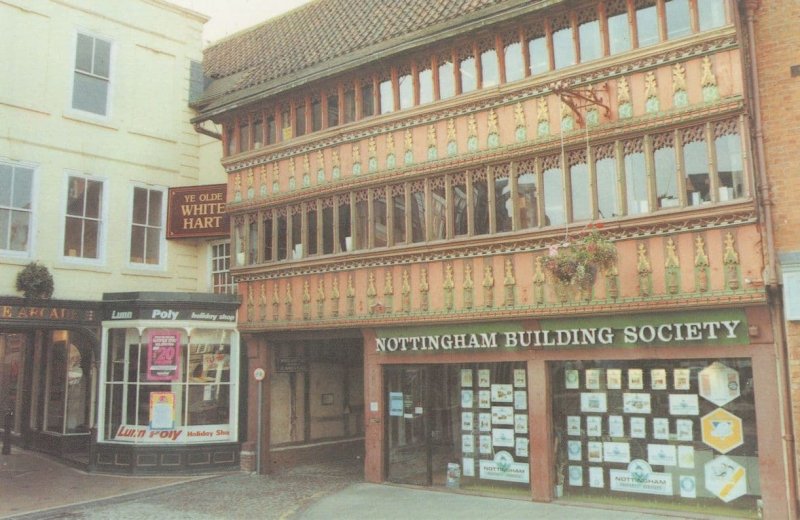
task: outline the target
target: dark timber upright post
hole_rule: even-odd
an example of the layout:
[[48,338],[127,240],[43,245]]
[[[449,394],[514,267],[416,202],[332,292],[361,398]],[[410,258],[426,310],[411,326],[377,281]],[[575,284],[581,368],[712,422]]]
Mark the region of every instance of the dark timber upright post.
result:
[[10,455],[11,449],[11,432],[13,420],[13,410],[9,408],[6,412],[4,416],[4,431],[3,438],[2,455]]

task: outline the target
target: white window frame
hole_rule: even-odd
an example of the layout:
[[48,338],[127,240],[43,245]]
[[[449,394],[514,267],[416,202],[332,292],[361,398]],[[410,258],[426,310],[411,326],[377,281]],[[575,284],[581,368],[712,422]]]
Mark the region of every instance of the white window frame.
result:
[[[64,177],[62,195],[61,221],[59,249],[59,260],[69,263],[81,265],[105,265],[106,261],[106,250],[107,236],[109,224],[108,216],[109,206],[109,183],[107,178],[93,175],[88,173],[70,170],[66,170]],[[66,237],[66,226],[68,205],[69,179],[73,177],[78,177],[88,180],[102,183],[101,209],[99,218],[98,245],[97,243],[98,254],[97,258],[87,258],[79,256],[72,257],[64,254],[64,248]]]
[[[70,115],[103,122],[110,122],[112,118],[112,98],[114,93],[116,52],[116,45],[114,41],[111,37],[89,30],[82,28],[76,28],[73,34],[71,60],[69,66],[69,81],[68,96],[66,105],[67,109],[66,112]],[[106,99],[105,114],[99,114],[73,107],[73,100],[75,84],[75,76],[77,72],[76,66],[78,38],[79,34],[96,39],[100,39],[108,42],[110,46],[109,59],[109,69],[107,95]]]
[[214,266],[214,262],[217,257],[214,254],[215,247],[225,244],[228,244],[229,254],[229,261],[228,274],[230,282],[225,293],[223,294],[236,294],[237,287],[230,274],[230,269],[232,260],[230,257],[230,252],[232,245],[231,239],[224,239],[210,242],[208,245],[208,290],[211,294],[215,292],[214,279],[214,274],[221,271],[215,271]]
[[[143,183],[131,183],[129,194],[129,207],[127,225],[127,252],[126,263],[129,268],[144,270],[155,270],[162,271],[166,270],[167,264],[166,218],[168,198],[168,188],[156,185],[150,185]],[[160,227],[161,231],[159,239],[159,261],[155,264],[149,264],[145,262],[138,263],[131,261],[131,243],[134,225],[141,226],[141,224],[134,224],[133,220],[134,206],[134,194],[136,188],[144,189],[148,191],[148,201],[150,191],[159,191],[162,195],[162,205]]]
[[31,188],[31,201],[28,243],[28,248],[24,251],[20,251],[2,248],[2,244],[0,244],[0,257],[27,259],[33,257],[35,252],[35,243],[37,224],[37,210],[39,170],[39,164],[13,160],[0,156],[0,162],[13,168],[24,168],[33,170],[33,176]]

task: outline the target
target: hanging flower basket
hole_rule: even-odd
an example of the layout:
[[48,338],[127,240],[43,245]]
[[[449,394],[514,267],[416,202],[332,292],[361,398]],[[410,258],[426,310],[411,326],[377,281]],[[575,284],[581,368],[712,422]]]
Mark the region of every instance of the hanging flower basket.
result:
[[22,292],[25,298],[34,300],[41,299],[49,299],[52,295],[54,288],[53,278],[47,267],[36,262],[31,262],[24,267],[17,275],[15,284],[17,291]]
[[617,256],[616,248],[612,242],[602,236],[598,230],[602,225],[590,225],[583,232],[574,239],[550,247],[548,256],[543,260],[543,266],[557,282],[566,285],[577,285],[583,287],[591,287],[594,283],[598,272],[608,269],[614,264]]

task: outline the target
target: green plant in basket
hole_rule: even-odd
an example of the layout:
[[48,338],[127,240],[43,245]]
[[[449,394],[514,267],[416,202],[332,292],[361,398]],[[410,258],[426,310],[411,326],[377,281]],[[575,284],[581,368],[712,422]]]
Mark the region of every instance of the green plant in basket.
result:
[[616,248],[613,243],[602,235],[598,230],[603,226],[589,224],[586,229],[573,239],[557,245],[550,246],[548,256],[544,258],[543,266],[557,282],[569,285],[578,285],[582,287],[590,287],[594,283],[598,271],[603,271],[612,267],[617,257]]

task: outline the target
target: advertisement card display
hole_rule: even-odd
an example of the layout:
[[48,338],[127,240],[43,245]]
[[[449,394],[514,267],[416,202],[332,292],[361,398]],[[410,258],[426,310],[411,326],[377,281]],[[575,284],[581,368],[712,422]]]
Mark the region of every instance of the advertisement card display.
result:
[[667,378],[665,369],[653,369],[650,371],[651,379],[651,390],[665,390],[667,387]]
[[671,415],[699,415],[699,407],[698,396],[695,394],[669,394],[669,411]]
[[744,443],[742,419],[722,408],[718,408],[706,415],[701,420],[701,425],[702,439],[704,443],[723,454],[727,453],[740,446]]
[[666,473],[657,473],[653,472],[651,467],[645,460],[637,459],[629,463],[627,470],[623,470],[613,469],[609,470],[610,489],[614,491],[671,496],[673,495],[672,478],[672,474]]
[[589,441],[587,444],[587,458],[589,462],[603,462],[603,443],[598,441]]
[[603,442],[603,457],[605,462],[614,463],[630,463],[630,447],[628,443],[624,442]]
[[518,410],[527,410],[527,391],[523,390],[515,390],[514,393],[514,408]]
[[492,422],[493,425],[513,425],[513,420],[514,412],[513,407],[509,406],[491,406]]
[[567,416],[567,432],[569,436],[580,436],[581,432],[581,416]]
[[644,386],[643,383],[643,369],[628,369],[628,389],[635,390],[642,390]]
[[625,431],[623,417],[618,415],[611,415],[608,417],[609,429],[609,435],[612,437],[625,437]]
[[600,416],[586,416],[586,432],[587,436],[594,437],[598,437],[602,435],[602,420]]
[[492,402],[509,403],[513,402],[513,389],[512,385],[506,384],[491,384],[491,398]]
[[526,387],[526,373],[525,369],[514,369],[514,380],[513,386],[518,388],[522,388]]
[[653,418],[653,438],[660,440],[669,440],[669,420],[666,418]]
[[582,445],[581,441],[573,440],[569,440],[567,444],[567,448],[568,458],[571,461],[582,461]]
[[510,429],[502,429],[496,428],[492,430],[492,445],[495,447],[514,447],[514,431]]
[[490,385],[490,369],[478,369],[478,386],[484,388],[488,388]]
[[630,436],[633,438],[646,438],[646,423],[645,418],[641,417],[630,417]]
[[582,466],[576,466],[572,465],[568,467],[568,481],[570,486],[578,487],[583,486],[583,470]]
[[528,433],[528,416],[525,414],[515,414],[514,421],[514,432],[524,434]]
[[462,453],[469,454],[474,453],[474,438],[472,434],[462,434]]
[[460,373],[461,387],[473,387],[473,369],[461,369]]
[[479,408],[491,408],[491,394],[489,390],[480,390],[478,393],[478,404]]
[[473,405],[474,395],[472,390],[461,390],[461,404],[462,408],[472,408]]
[[523,463],[515,462],[511,453],[504,450],[500,450],[494,456],[493,460],[479,460],[480,478],[491,480],[496,480],[521,483],[529,483],[530,479],[530,475],[529,464]]
[[705,399],[721,407],[740,396],[740,385],[738,372],[719,362],[714,362],[709,366],[700,371],[698,375],[699,391],[699,395]]
[[483,432],[487,432],[491,431],[492,423],[491,414],[487,412],[481,412],[479,415],[479,431]]
[[581,409],[582,412],[597,413],[603,413],[607,412],[607,397],[605,393],[601,392],[585,392],[580,395]]
[[673,369],[673,385],[675,390],[690,390],[690,369],[681,368],[679,369]]
[[679,478],[680,496],[684,498],[696,498],[696,481],[694,476],[685,475],[681,475]]
[[472,431],[474,421],[473,412],[462,412],[462,431]]
[[480,454],[484,455],[492,453],[492,435],[479,435],[479,450]]
[[648,463],[653,465],[676,466],[678,462],[677,459],[677,451],[675,446],[663,444],[648,444]]
[[527,437],[517,437],[515,440],[515,455],[518,457],[523,457],[527,458],[529,455],[528,447],[529,441]]
[[650,394],[644,393],[623,393],[623,412],[629,414],[651,414],[651,398]]
[[679,467],[684,468],[695,468],[694,448],[691,446],[678,446],[678,463]]
[[747,492],[747,481],[745,468],[735,461],[727,456],[722,455],[706,463],[704,467],[705,479],[705,488],[711,493],[727,503],[746,494]]
[[601,371],[598,369],[587,369],[585,372],[586,384],[586,388],[590,390],[600,390],[600,375]]
[[475,474],[474,469],[474,459],[470,457],[468,458],[463,458],[462,465],[463,470],[462,472],[463,476],[468,477],[474,477]]
[[622,385],[622,373],[621,369],[606,369],[606,381],[607,389],[621,389]]
[[565,387],[568,389],[579,389],[580,385],[579,378],[579,371],[574,369],[565,369]]
[[176,381],[180,379],[179,375],[180,357],[180,341],[181,335],[180,331],[170,330],[151,330],[148,335],[147,362],[147,370],[146,372],[148,381]]
[[602,467],[589,467],[589,483],[590,487],[599,488],[604,488],[604,472]]
[[389,392],[389,415],[392,416],[403,417],[403,392]]
[[677,440],[682,441],[694,441],[693,428],[693,421],[690,419],[678,419],[676,422],[676,434]]

